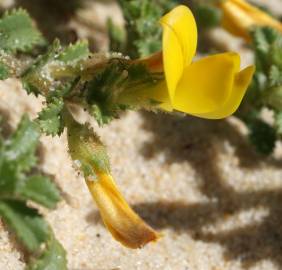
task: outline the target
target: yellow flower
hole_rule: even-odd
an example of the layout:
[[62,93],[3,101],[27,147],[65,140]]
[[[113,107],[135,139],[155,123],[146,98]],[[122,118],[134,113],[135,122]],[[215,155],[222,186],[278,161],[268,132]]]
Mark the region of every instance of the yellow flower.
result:
[[229,52],[206,57],[194,62],[192,60],[196,52],[197,42],[197,29],[194,17],[189,9],[185,6],[180,5],[164,16],[160,21],[163,28],[163,45],[162,60],[159,53],[143,60],[150,70],[155,71],[163,69],[166,80],[158,84],[147,93],[148,97],[161,102],[160,107],[171,112],[173,109],[203,118],[216,119],[227,117],[236,111],[251,81],[254,70],[254,66],[250,66],[240,71],[240,57],[237,53]]
[[100,173],[97,180],[90,180],[89,177],[86,181],[89,189],[99,209],[103,220],[106,226],[116,240],[120,242],[124,245],[130,248],[139,248],[152,241],[156,241],[160,236],[135,213],[127,203],[119,191],[110,174]]
[[268,26],[272,27],[276,29],[282,33],[282,24],[278,21],[273,18],[257,8],[249,4],[243,0],[226,0],[219,3],[219,7],[223,10],[223,19],[222,21],[223,27],[233,34],[244,38],[248,41],[250,40],[249,31],[251,27],[256,26]]
[[105,146],[102,143],[97,135],[89,127],[80,124],[76,122],[68,110],[64,110],[63,116],[67,127],[67,133],[69,152],[76,167],[83,172],[89,190],[98,207],[103,220],[106,226],[114,238],[125,246],[132,248],[139,248],[152,241],[156,241],[160,235],[141,219],[127,203],[118,189],[110,173],[110,168],[109,161]]

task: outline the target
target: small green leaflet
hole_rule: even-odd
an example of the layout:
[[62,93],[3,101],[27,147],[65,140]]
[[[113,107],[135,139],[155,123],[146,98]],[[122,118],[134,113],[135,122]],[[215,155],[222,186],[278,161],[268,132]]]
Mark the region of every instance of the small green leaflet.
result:
[[[36,125],[36,124],[29,120],[25,114],[20,122],[16,131],[12,135],[9,139],[4,142],[4,148],[2,151],[1,155],[4,162],[8,163],[17,168],[18,171],[25,171],[31,169],[31,167],[35,165],[36,159],[34,154],[37,146],[38,146],[38,140],[40,135],[39,130]],[[3,170],[4,169],[2,165]]]
[[40,249],[41,244],[47,241],[49,233],[49,229],[48,225],[42,218],[35,209],[30,208],[26,206],[25,202],[18,201],[12,200],[0,200],[0,215],[9,226],[16,233],[17,237],[30,252],[35,252]]
[[21,9],[16,9],[18,10],[13,10],[9,12],[6,12],[0,21],[0,48],[5,51],[13,53],[18,52],[16,51],[26,52],[30,51],[35,45],[39,45],[43,43],[43,38],[41,34],[35,27],[30,17],[25,10]]
[[38,118],[38,122],[42,130],[45,134],[54,136],[55,135],[60,134],[63,130],[63,123],[61,115],[61,112],[64,106],[63,100],[64,99],[60,98],[53,97],[48,103],[46,107],[40,112]]
[[50,237],[52,238],[48,240],[46,249],[44,251],[41,255],[40,257],[33,261],[29,264],[26,270],[67,270],[66,252],[65,251],[61,244],[53,237]]
[[78,41],[77,43],[73,44],[70,45],[63,50],[59,55],[57,59],[65,63],[76,62],[85,59],[89,56],[88,42],[86,41]]

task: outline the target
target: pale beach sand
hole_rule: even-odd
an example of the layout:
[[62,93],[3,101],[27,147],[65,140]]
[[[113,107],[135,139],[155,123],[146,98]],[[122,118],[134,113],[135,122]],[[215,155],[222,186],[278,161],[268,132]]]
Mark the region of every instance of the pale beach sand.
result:
[[[95,128],[107,146],[110,155],[113,174],[127,200],[145,220],[164,235],[157,243],[149,245],[139,250],[131,250],[123,247],[113,239],[102,223],[96,207],[92,201],[82,177],[77,175],[68,156],[65,133],[61,138],[42,137],[40,170],[51,175],[62,191],[63,199],[54,211],[41,210],[51,225],[56,235],[68,252],[68,269],[73,270],[233,270],[278,270],[282,268],[282,144],[278,144],[275,152],[271,157],[265,158],[257,155],[247,141],[245,126],[235,118],[217,121],[208,121],[180,115],[157,114],[145,112],[129,112],[102,129],[93,122]],[[28,112],[33,118],[40,109],[43,100],[27,95],[17,80],[8,80],[0,83],[0,112],[7,117],[8,126],[14,128],[24,112]],[[6,229],[0,221],[0,270],[23,270],[25,265],[22,252],[15,243],[13,234]],[[281,1],[272,1],[281,9]],[[86,120],[87,116],[81,115],[81,119]]]

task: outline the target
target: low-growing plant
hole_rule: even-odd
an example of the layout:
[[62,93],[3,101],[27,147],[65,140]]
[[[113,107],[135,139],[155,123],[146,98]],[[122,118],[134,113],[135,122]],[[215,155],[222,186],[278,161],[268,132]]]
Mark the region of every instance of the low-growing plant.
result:
[[[0,215],[8,226],[13,230],[24,247],[29,252],[27,269],[66,269],[65,252],[40,214],[34,208],[27,206],[27,199],[49,208],[54,208],[60,197],[57,187],[45,176],[31,174],[30,169],[36,165],[35,151],[40,134],[59,136],[66,130],[70,155],[77,169],[83,173],[87,185],[99,209],[104,222],[115,239],[130,248],[138,248],[158,239],[159,235],[132,210],[121,194],[113,180],[106,148],[97,134],[87,123],[78,123],[70,109],[74,106],[79,107],[95,119],[101,126],[120,116],[124,111],[141,109],[170,112],[175,110],[204,118],[213,119],[225,118],[235,112],[239,105],[253,76],[254,67],[250,66],[240,71],[240,56],[236,53],[225,53],[209,56],[192,62],[197,46],[197,28],[194,17],[190,9],[182,5],[178,6],[161,18],[167,12],[180,1],[171,1],[125,1],[119,0],[126,22],[125,30],[117,29],[112,21],[108,21],[111,47],[118,52],[94,53],[89,50],[87,41],[82,40],[65,46],[57,38],[49,45],[25,10],[17,9],[6,12],[0,20],[0,79],[15,78],[19,79],[27,93],[37,96],[42,95],[46,100],[46,104],[33,121],[24,116],[18,128],[11,138],[2,139],[0,161],[0,183],[3,187],[0,193]],[[255,27],[250,30],[257,68],[246,99],[237,114],[249,127],[251,140],[260,152],[268,154],[273,150],[275,141],[281,133],[282,127],[280,102],[281,82],[281,34],[272,28],[262,27]],[[202,28],[219,24],[223,10],[216,1],[194,3],[193,8]],[[275,112],[275,126],[270,126],[261,119],[260,112],[266,106]],[[200,80],[204,72],[207,80]],[[163,28],[158,24],[159,19]],[[204,19],[207,15],[208,23]]]

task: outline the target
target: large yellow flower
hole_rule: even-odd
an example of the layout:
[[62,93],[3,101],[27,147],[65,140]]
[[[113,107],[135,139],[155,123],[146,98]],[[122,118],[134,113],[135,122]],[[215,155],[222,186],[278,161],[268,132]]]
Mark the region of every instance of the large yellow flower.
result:
[[250,39],[249,32],[252,26],[267,26],[272,27],[282,33],[282,24],[267,14],[243,0],[226,0],[220,2],[219,5],[223,12],[223,18],[222,23],[224,28],[234,35],[239,36],[245,38],[248,42]]
[[204,118],[215,119],[224,118],[234,113],[240,104],[254,73],[254,66],[250,66],[240,71],[240,57],[237,53],[231,52],[213,55],[206,57],[194,62],[192,60],[196,52],[197,42],[197,29],[194,17],[189,9],[185,6],[180,5],[164,16],[160,21],[163,28],[163,50],[162,54],[158,53],[144,60],[150,70],[163,70],[165,74],[165,81],[159,84],[150,92],[149,97],[161,102],[160,107],[170,111],[174,109],[183,112]]

